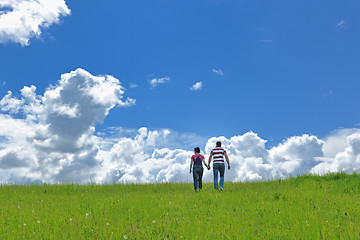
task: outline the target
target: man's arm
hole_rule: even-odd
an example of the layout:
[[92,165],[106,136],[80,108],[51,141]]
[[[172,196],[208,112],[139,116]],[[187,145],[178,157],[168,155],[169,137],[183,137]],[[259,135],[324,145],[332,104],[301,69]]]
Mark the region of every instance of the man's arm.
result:
[[229,159],[226,152],[225,152],[224,156],[225,156],[228,166],[228,170],[230,170],[230,164]]

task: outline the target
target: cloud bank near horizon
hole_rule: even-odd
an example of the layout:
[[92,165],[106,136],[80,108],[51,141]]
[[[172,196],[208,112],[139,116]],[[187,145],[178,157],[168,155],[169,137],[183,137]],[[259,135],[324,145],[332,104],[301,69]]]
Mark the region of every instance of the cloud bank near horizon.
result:
[[18,1],[10,0],[0,0],[0,43],[14,42],[25,46],[29,45],[30,38],[34,37],[38,37],[41,35],[42,29],[46,28],[55,23],[59,23],[60,17],[69,15],[70,11],[64,0],[16,0]]
[[[192,177],[189,173],[189,163],[192,150],[169,146],[175,141],[183,141],[196,138],[194,135],[180,134],[167,129],[153,130],[143,127],[139,129],[131,136],[127,136],[118,128],[113,128],[113,133],[103,134],[96,132],[95,126],[102,123],[113,107],[129,107],[135,105],[135,100],[130,98],[124,99],[125,91],[119,80],[110,75],[102,76],[94,76],[82,69],[63,74],[57,84],[48,88],[43,95],[37,95],[35,85],[21,89],[19,98],[9,91],[0,101],[0,183],[75,183],[151,183],[174,182],[192,182]],[[249,132],[229,138],[221,136],[204,140],[205,146],[203,150],[206,158],[217,140],[221,141],[229,156],[232,170],[226,172],[226,181],[252,181],[278,179],[305,173],[322,174],[330,172],[344,171],[349,173],[360,172],[360,129],[341,129],[334,132],[324,139],[307,134],[291,137],[274,147],[267,148],[266,141],[253,132]],[[212,182],[212,172],[205,170],[204,181]]]

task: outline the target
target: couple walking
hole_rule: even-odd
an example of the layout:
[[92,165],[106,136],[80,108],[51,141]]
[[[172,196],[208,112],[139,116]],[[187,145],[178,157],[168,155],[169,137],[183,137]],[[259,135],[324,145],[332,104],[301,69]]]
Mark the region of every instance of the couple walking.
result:
[[210,163],[213,157],[213,166],[214,184],[214,188],[217,189],[219,185],[218,180],[218,176],[220,172],[220,190],[222,190],[224,186],[224,177],[225,169],[224,156],[226,160],[228,165],[228,170],[230,170],[230,166],[229,159],[225,150],[221,147],[221,143],[222,142],[218,141],[215,148],[211,151],[208,159],[208,163],[205,162],[205,157],[200,154],[200,148],[198,147],[194,148],[194,155],[192,155],[190,165],[190,174],[193,173],[194,187],[195,191],[197,191],[197,188],[202,189],[203,163],[210,171]]

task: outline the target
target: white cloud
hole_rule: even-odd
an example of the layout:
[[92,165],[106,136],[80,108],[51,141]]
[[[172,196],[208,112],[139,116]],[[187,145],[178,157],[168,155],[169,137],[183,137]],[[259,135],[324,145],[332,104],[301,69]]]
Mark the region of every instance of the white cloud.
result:
[[[295,175],[301,172],[306,173],[310,171],[312,167],[319,163],[316,158],[324,155],[321,150],[322,146],[322,141],[313,136],[304,135],[291,138],[276,147],[267,150],[265,146],[266,141],[262,139],[256,134],[252,132],[248,132],[243,135],[231,137],[230,139],[223,137],[215,137],[208,140],[204,149],[206,158],[217,141],[221,141],[228,154],[231,164],[231,170],[226,172],[226,181],[248,181],[274,179],[284,178],[291,175]],[[119,145],[135,151],[140,155],[133,159],[138,159],[126,165],[127,160],[118,156],[112,159],[108,154],[107,159],[120,160],[119,167],[109,170],[106,179],[115,182],[141,182],[145,183],[158,182],[189,182],[193,180],[189,174],[189,158],[193,154],[192,149],[179,149],[157,148],[152,144],[153,149],[149,148],[149,142],[148,137],[154,134],[150,131],[145,131],[144,128],[134,140],[128,138],[127,141],[137,146],[138,150],[123,143],[124,140],[119,141]],[[212,171],[205,171],[204,176],[204,181],[212,182]],[[113,148],[114,153],[120,154],[126,151]],[[141,143],[137,140],[141,135],[143,140]]]
[[155,88],[156,87],[160,84],[162,84],[166,83],[170,81],[170,77],[166,76],[162,78],[153,78],[153,79],[149,81],[151,88]]
[[137,88],[138,86],[138,85],[134,83],[130,83],[129,87],[132,88]]
[[329,136],[324,139],[324,143],[322,151],[323,151],[325,157],[329,158],[333,158],[335,157],[337,153],[345,151],[345,149],[349,146],[348,144],[347,137],[357,133],[360,133],[360,129],[354,128],[352,129],[340,129],[332,132]]
[[201,90],[203,85],[203,83],[202,82],[198,82],[194,84],[190,89],[190,90],[195,91]]
[[318,164],[315,158],[323,157],[322,146],[323,148],[323,141],[314,136],[310,136],[305,134],[306,135],[292,137],[288,139],[284,142],[273,148],[269,150],[270,158],[271,162],[289,175],[295,176],[299,174],[304,174],[309,172],[312,168]]
[[212,73],[213,72],[218,75],[221,76],[225,75],[224,74],[222,70],[220,69],[212,69]]
[[[266,141],[253,132],[249,132],[229,138],[221,136],[207,139],[193,134],[180,134],[167,129],[151,130],[144,127],[136,130],[112,127],[107,132],[96,134],[95,125],[101,123],[115,106],[132,106],[136,100],[122,98],[125,93],[119,81],[111,76],[94,76],[82,69],[64,74],[56,85],[47,89],[43,95],[36,94],[36,86],[24,87],[19,98],[14,97],[10,91],[0,102],[0,183],[50,182],[71,182],[86,183],[93,181],[105,183],[124,182],[149,183],[168,182],[192,182],[192,177],[189,173],[189,163],[194,147],[206,144],[202,150],[206,158],[217,141],[221,141],[229,156],[232,170],[226,172],[225,181],[247,181],[277,179],[304,173],[322,174],[331,171],[360,172],[360,129],[341,129],[322,139],[307,134],[291,137],[274,147],[266,148]],[[204,181],[212,182],[212,171],[205,170]]]
[[[337,146],[337,150],[341,150],[335,154],[334,150],[331,150],[330,155],[325,155],[325,157],[318,159],[320,163],[313,168],[311,172],[315,174],[322,174],[328,172],[336,172],[343,171],[347,173],[360,172],[360,131],[358,128],[355,132],[347,136],[343,134],[337,134],[338,138],[334,136],[328,139],[328,142],[325,142],[325,145],[330,145],[326,147],[328,148],[331,146],[337,145],[338,142],[340,146]],[[343,140],[344,136],[346,137],[345,142],[341,140]],[[344,129],[340,132],[344,133]],[[345,150],[343,148],[345,144]]]
[[[15,181],[19,179],[33,181],[45,181],[49,182],[64,181],[71,181],[86,182],[97,177],[96,170],[101,167],[102,161],[98,155],[98,138],[94,135],[96,123],[104,120],[110,109],[116,106],[129,106],[134,104],[136,100],[130,99],[122,100],[124,92],[118,80],[111,76],[94,76],[82,69],[62,75],[58,84],[47,89],[43,96],[36,95],[34,86],[21,89],[22,99],[15,99],[10,93],[1,100],[0,105],[2,111],[8,113],[0,115],[0,125],[3,129],[0,134],[3,138],[1,142],[0,167],[0,175],[11,179],[0,179],[0,181]],[[16,165],[10,165],[11,160]],[[14,127],[9,131],[8,126]],[[21,113],[22,118],[18,118]]]
[[30,38],[34,37],[39,37],[43,28],[46,28],[55,23],[59,23],[61,16],[65,16],[71,13],[64,0],[0,0],[0,43],[13,42],[18,43],[24,46],[29,45]]
[[335,27],[338,28],[345,28],[347,26],[347,22],[344,20],[340,20],[336,25]]
[[16,113],[20,110],[21,106],[23,103],[23,101],[12,97],[12,92],[10,91],[9,90],[7,94],[0,102],[1,110],[4,111],[11,111],[12,113]]

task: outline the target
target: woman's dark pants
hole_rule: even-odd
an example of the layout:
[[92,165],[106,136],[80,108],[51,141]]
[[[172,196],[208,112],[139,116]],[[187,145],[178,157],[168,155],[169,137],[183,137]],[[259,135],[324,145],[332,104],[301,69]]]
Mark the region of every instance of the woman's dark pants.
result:
[[195,191],[197,191],[197,189],[198,187],[200,191],[202,188],[202,181],[203,171],[203,167],[198,165],[194,165],[193,170],[194,186]]

